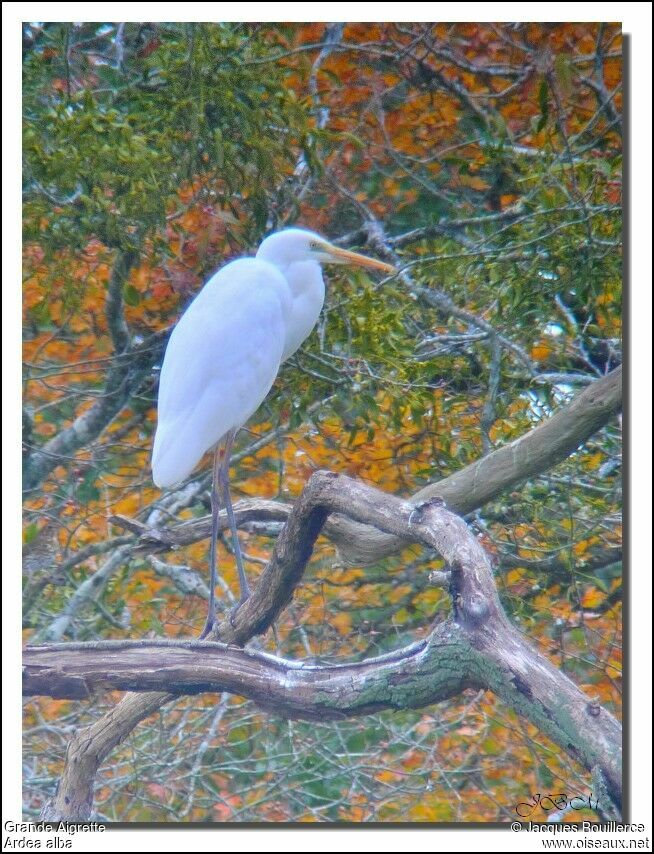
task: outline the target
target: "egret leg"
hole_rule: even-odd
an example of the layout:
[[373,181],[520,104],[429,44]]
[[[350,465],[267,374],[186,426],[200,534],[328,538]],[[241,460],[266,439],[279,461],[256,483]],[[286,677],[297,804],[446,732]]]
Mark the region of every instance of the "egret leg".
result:
[[212,487],[211,496],[212,526],[209,557],[210,569],[210,590],[208,614],[204,627],[200,636],[202,640],[212,631],[215,620],[215,588],[217,580],[217,551],[218,525],[220,506],[220,448],[218,444],[214,453]]
[[239,606],[245,602],[250,595],[250,591],[245,572],[243,558],[237,531],[234,513],[232,505],[229,484],[229,473],[231,449],[237,430],[233,429],[227,434],[223,459],[218,471],[218,477],[222,490],[222,495],[232,535],[233,547],[237,565],[240,591]]

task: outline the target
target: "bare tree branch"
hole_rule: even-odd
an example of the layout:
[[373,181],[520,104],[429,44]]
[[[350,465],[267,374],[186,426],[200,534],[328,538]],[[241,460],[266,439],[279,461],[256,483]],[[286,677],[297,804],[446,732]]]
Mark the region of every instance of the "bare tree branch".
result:
[[[447,478],[425,487],[409,499],[414,504],[436,496],[441,497],[449,508],[463,516],[473,512],[506,491],[548,470],[566,458],[612,418],[621,407],[622,395],[622,370],[618,368],[606,376],[593,382],[550,418],[516,440],[495,450]],[[327,520],[324,532],[336,545],[343,560],[350,565],[370,565],[402,549],[407,544],[396,536],[366,527],[349,519],[334,515]],[[156,529],[122,516],[113,516],[111,522],[139,535],[138,550],[160,552],[190,544],[209,537],[211,527],[210,516],[170,528]],[[238,502],[235,509],[237,524],[241,527],[253,521],[283,522],[288,518],[291,506],[275,501],[258,499]],[[221,529],[228,527],[224,512],[220,518]]]
[[131,550],[129,545],[123,545],[114,551],[101,568],[81,583],[60,614],[34,637],[37,642],[54,641],[60,640],[68,629],[80,609],[90,601],[98,598],[113,575],[118,572],[128,558]]
[[129,344],[130,335],[124,315],[123,288],[128,278],[130,271],[138,259],[138,255],[134,252],[127,252],[119,251],[114,261],[107,291],[105,310],[109,331],[114,345],[114,352],[119,353],[125,352]]
[[[411,502],[419,502],[437,496],[441,497],[449,508],[463,516],[478,509],[504,492],[549,469],[566,458],[612,418],[621,409],[622,393],[622,370],[618,368],[605,377],[592,383],[549,419],[518,439],[490,453],[442,481],[430,484],[412,496]],[[349,521],[330,520],[329,535],[338,548],[342,558],[351,565],[368,565],[396,552],[405,544],[397,538],[372,530],[367,530]]]
[[154,334],[144,341],[119,354],[107,375],[103,393],[91,407],[76,418],[71,425],[60,432],[41,447],[33,449],[25,463],[23,481],[24,491],[35,490],[55,468],[68,460],[80,449],[99,436],[106,429],[144,380],[162,351],[170,331],[166,329]]
[[[277,541],[274,553],[250,598],[215,633],[227,642],[126,641],[27,647],[24,657],[24,693],[81,698],[98,689],[129,688],[155,692],[151,702],[131,698],[117,725],[105,719],[99,746],[91,733],[76,734],[69,748],[64,792],[62,786],[43,812],[51,817],[89,818],[93,776],[103,758],[137,721],[176,694],[227,691],[249,697],[268,710],[285,717],[334,718],[364,714],[384,708],[417,708],[456,695],[468,687],[490,689],[589,770],[599,765],[612,798],[619,804],[621,788],[621,729],[612,715],[586,696],[515,630],[502,609],[487,556],[462,519],[447,510],[439,497],[415,505],[328,471],[313,474]],[[452,617],[432,631],[426,640],[394,653],[354,664],[311,666],[233,647],[264,631],[291,599],[325,519],[335,511],[390,534],[431,547],[444,558],[451,571]]]

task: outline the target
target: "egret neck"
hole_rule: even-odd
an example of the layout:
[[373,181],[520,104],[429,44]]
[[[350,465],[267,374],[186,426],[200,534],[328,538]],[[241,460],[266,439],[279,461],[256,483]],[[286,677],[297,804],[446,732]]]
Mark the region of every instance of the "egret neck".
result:
[[282,359],[284,361],[294,353],[309,335],[317,322],[325,299],[325,286],[320,265],[316,260],[296,261],[281,269],[290,287],[292,295],[292,302],[290,320],[287,327]]

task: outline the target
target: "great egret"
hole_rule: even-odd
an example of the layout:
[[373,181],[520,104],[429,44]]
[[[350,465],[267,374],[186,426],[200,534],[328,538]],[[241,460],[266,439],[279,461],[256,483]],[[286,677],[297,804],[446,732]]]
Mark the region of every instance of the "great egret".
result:
[[[393,273],[393,266],[335,246],[320,236],[307,230],[291,228],[272,234],[262,242],[254,258],[243,258],[230,262],[211,277],[182,316],[170,336],[160,374],[157,425],[152,458],[153,480],[158,487],[171,487],[189,476],[206,452],[215,447],[211,500],[212,510],[212,531],[210,549],[210,598],[208,614],[201,638],[212,630],[215,614],[216,554],[220,491],[230,524],[240,586],[239,607],[249,594],[229,490],[229,464],[234,435],[264,401],[283,361],[293,354],[308,336],[319,318],[325,292],[320,263],[351,264]],[[226,442],[221,462],[220,441]]]

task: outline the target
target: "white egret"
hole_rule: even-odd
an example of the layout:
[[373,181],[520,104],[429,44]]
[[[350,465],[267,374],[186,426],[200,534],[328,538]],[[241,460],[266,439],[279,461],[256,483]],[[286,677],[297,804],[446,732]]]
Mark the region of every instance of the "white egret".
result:
[[[230,262],[211,277],[182,316],[170,336],[160,374],[157,425],[152,458],[153,480],[158,487],[171,487],[190,475],[205,453],[215,447],[212,494],[212,531],[210,549],[210,598],[208,615],[201,637],[211,632],[215,618],[216,552],[221,491],[231,530],[240,586],[239,606],[250,595],[229,492],[229,464],[234,435],[264,401],[283,361],[293,354],[310,334],[318,319],[326,295],[320,263],[359,265],[392,274],[393,266],[335,246],[313,232],[292,228],[272,234],[262,242],[254,258],[243,258]],[[220,441],[226,444],[221,462]]]

